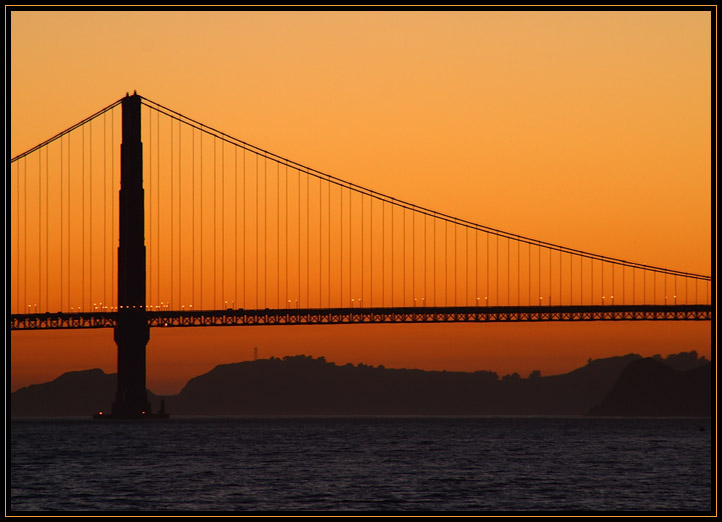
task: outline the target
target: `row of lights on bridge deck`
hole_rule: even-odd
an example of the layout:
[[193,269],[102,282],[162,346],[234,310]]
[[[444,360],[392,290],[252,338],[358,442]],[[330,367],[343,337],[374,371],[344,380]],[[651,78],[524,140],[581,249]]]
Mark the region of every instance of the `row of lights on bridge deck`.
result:
[[[161,302],[161,305],[151,305],[147,306],[143,305],[122,306],[118,307],[103,305],[103,303],[93,303],[93,310],[105,312],[112,311],[116,311],[120,309],[136,309],[161,310],[170,310],[170,303]],[[300,307],[300,303],[299,299],[293,300],[288,299],[287,302],[287,308],[291,308],[293,303],[295,309]],[[362,299],[351,298],[351,307],[354,308],[357,302],[360,309],[362,306]],[[29,314],[33,309],[37,314],[38,303],[27,305]],[[420,298],[422,307],[425,307],[425,297]],[[414,298],[414,307],[418,306],[419,298]],[[674,305],[677,306],[677,295],[673,295]],[[606,296],[601,296],[602,301],[602,305],[606,304]],[[484,297],[484,306],[488,306],[488,297]],[[540,305],[543,304],[544,296],[539,296]],[[481,297],[476,297],[476,303],[479,307]],[[611,304],[614,305],[614,295],[610,296]],[[665,305],[668,305],[669,296],[665,296]],[[231,301],[231,308],[235,309],[235,301]],[[193,310],[193,304],[187,306],[188,310]],[[186,305],[181,305],[181,310],[186,310]],[[71,312],[76,312],[76,307],[71,307]],[[82,307],[78,306],[77,311],[82,312]],[[551,305],[552,296],[549,296],[549,304]],[[228,308],[228,301],[225,301],[225,307]]]

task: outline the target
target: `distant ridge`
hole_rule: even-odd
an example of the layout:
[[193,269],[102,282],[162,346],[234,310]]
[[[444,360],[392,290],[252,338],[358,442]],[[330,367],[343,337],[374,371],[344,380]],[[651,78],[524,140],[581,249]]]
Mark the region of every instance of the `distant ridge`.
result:
[[[631,410],[629,415],[709,415],[711,392],[707,394],[707,402],[696,408],[701,396],[709,390],[710,363],[693,352],[665,358],[643,359],[637,354],[588,361],[587,365],[566,374],[542,377],[538,371],[523,379],[516,373],[499,378],[496,373],[487,371],[466,372],[427,371],[408,369],[389,369],[361,364],[339,366],[324,359],[300,355],[220,365],[207,373],[191,379],[178,395],[164,397],[167,411],[175,417],[179,415],[538,415],[624,415],[611,409],[615,401],[632,406],[630,395],[634,389],[650,391],[646,396],[650,405],[656,396],[669,405],[674,403],[664,390],[669,390],[672,396],[685,397],[684,405],[695,404],[695,410],[679,405],[673,414],[663,407]],[[94,369],[63,374],[52,382],[25,387],[11,394],[11,417],[49,417],[90,416],[93,412],[110,409],[115,392],[116,375]],[[148,392],[154,412],[159,408],[161,398]],[[672,369],[669,365],[680,368],[698,368],[682,372]],[[689,377],[678,379],[672,376],[689,373]],[[657,368],[648,371],[650,360]]]
[[[115,396],[117,383],[117,374],[107,374],[101,369],[66,372],[51,382],[32,385],[22,388],[11,394],[10,412],[12,417],[66,417],[81,416],[88,417],[92,414],[99,411],[110,411]],[[149,398],[155,412],[159,409],[160,399],[149,392]]]
[[586,366],[565,375],[524,379],[515,374],[505,376],[500,379],[496,373],[486,371],[468,372],[427,371],[407,369],[388,369],[361,364],[340,366],[306,356],[276,358],[218,366],[206,374],[191,379],[179,395],[167,398],[167,408],[185,415],[438,415],[580,415],[602,400],[626,365],[639,356],[629,356],[592,361]]
[[639,417],[710,416],[712,393],[711,386],[712,368],[709,362],[700,367],[683,371],[679,371],[652,358],[644,358],[631,363],[625,368],[612,389],[602,402],[590,410],[589,416],[630,416]]

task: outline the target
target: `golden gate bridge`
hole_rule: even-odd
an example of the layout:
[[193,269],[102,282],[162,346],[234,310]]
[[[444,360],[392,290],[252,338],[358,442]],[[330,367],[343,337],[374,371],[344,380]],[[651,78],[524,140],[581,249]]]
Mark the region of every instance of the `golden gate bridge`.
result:
[[491,228],[385,195],[300,164],[244,142],[134,93],[121,99],[11,160],[11,330],[114,328],[119,355],[115,416],[132,417],[149,410],[145,393],[145,348],[151,327],[230,326],[423,322],[488,322],[626,320],[711,320],[710,277],[608,257]]

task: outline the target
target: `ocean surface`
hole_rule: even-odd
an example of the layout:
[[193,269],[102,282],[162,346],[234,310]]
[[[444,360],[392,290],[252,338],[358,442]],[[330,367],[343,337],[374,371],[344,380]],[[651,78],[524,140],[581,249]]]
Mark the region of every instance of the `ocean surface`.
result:
[[12,420],[10,427],[8,512],[204,512],[209,513],[294,512],[473,513],[602,512],[710,512],[713,508],[713,427],[709,419],[513,418],[505,417],[477,418],[370,417],[360,418],[235,418],[176,418],[141,422],[82,419],[42,420]]

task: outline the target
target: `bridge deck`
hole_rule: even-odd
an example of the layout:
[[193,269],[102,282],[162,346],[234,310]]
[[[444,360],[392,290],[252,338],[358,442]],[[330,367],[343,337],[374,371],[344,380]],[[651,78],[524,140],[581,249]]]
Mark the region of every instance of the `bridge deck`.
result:
[[[332,324],[391,323],[518,322],[575,321],[702,320],[711,320],[712,305],[638,305],[610,306],[583,306],[471,307],[399,307],[365,308],[293,309],[239,309],[192,311],[146,311],[148,324],[153,327],[242,326]],[[74,329],[89,328],[114,328],[119,312],[87,312],[83,313],[60,313],[14,314],[10,316],[10,330]]]

